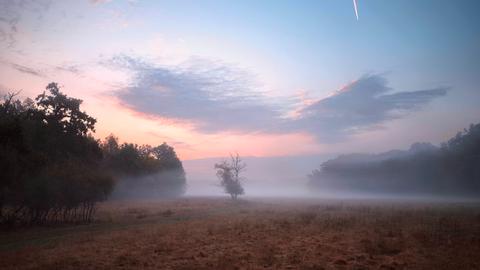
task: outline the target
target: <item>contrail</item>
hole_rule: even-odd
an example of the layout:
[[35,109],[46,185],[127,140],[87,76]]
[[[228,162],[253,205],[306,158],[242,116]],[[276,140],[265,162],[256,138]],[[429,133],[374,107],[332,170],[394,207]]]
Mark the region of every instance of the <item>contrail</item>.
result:
[[353,0],[354,8],[357,21],[359,20],[358,11],[357,4],[357,0]]

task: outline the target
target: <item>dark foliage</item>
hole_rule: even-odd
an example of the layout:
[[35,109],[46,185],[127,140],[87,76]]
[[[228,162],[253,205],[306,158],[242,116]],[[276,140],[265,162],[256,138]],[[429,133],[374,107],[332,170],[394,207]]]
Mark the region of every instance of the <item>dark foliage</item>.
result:
[[2,174],[0,185],[0,223],[10,225],[21,223],[35,224],[44,223],[90,221],[94,212],[96,202],[105,199],[112,189],[113,181],[111,177],[103,173],[100,169],[102,158],[102,153],[97,141],[87,134],[93,131],[96,120],[80,110],[81,100],[68,97],[59,91],[57,84],[51,83],[47,87],[45,92],[37,97],[35,101],[28,99],[22,102],[14,99],[14,94],[8,95],[0,105],[0,170]]
[[173,148],[164,143],[155,147],[148,145],[139,146],[135,144],[127,143],[119,144],[118,139],[113,134],[103,140],[102,147],[104,154],[104,166],[117,180],[117,186],[113,196],[121,198],[150,198],[170,196],[177,196],[183,194],[185,190],[186,182],[185,173],[181,162],[178,158]]
[[46,87],[46,91],[33,100],[29,99],[22,101],[15,98],[16,94],[8,94],[0,104],[0,224],[11,226],[18,224],[36,224],[74,222],[88,222],[92,220],[96,203],[106,199],[113,189],[115,183],[114,177],[120,175],[146,175],[174,169],[182,169],[173,177],[156,186],[157,191],[175,187],[178,191],[174,194],[180,194],[185,184],[185,178],[182,166],[173,149],[165,144],[154,148],[147,146],[138,147],[132,144],[125,144],[118,146],[117,140],[112,136],[102,144],[89,134],[94,131],[96,120],[84,112],[80,110],[81,100],[68,97],[60,91],[57,84],[51,83]]
[[427,143],[416,143],[407,151],[392,151],[376,155],[370,155],[354,154],[341,156],[323,163],[320,169],[314,171],[309,176],[311,186],[316,188],[333,189],[348,191],[381,192],[400,194],[425,194],[455,196],[461,196],[465,195],[476,197],[480,196],[480,124],[473,125],[458,134],[440,147],[436,147]]

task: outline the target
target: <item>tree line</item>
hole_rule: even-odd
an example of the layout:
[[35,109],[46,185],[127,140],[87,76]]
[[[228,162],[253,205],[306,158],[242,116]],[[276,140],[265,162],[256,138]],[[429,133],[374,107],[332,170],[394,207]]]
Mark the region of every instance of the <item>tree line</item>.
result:
[[333,189],[347,191],[374,192],[396,194],[406,194],[479,197],[480,193],[480,124],[472,125],[438,147],[428,143],[416,143],[407,151],[394,150],[376,155],[360,154],[343,155],[323,163],[320,168],[313,171],[309,176],[311,187],[318,189]]
[[16,97],[19,93],[8,93],[0,103],[0,224],[10,226],[18,224],[36,224],[78,222],[91,222],[98,202],[107,199],[117,185],[122,182],[123,177],[153,174],[168,170],[174,172],[168,180],[152,178],[151,185],[155,186],[159,196],[165,193],[165,189],[174,189],[170,194],[178,195],[182,193],[186,183],[184,169],[173,148],[165,144],[155,147],[125,143],[120,145],[117,138],[112,135],[101,141],[96,139],[91,135],[95,130],[96,119],[80,109],[83,100],[70,97],[61,92],[57,83],[50,83],[44,92],[33,99],[20,100]]
[[104,156],[104,165],[111,175],[118,179],[115,191],[112,195],[117,198],[150,198],[179,196],[185,192],[186,182],[185,173],[181,162],[175,153],[174,148],[164,143],[158,146],[153,147],[149,145],[140,145],[129,143],[119,144],[117,136],[109,135],[101,144]]

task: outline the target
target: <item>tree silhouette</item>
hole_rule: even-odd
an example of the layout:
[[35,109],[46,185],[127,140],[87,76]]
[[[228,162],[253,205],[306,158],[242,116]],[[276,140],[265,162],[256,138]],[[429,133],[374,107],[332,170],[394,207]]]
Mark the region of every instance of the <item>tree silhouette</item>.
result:
[[182,163],[175,153],[174,148],[164,143],[155,147],[148,145],[143,145],[139,146],[135,144],[125,143],[119,145],[118,140],[114,135],[109,135],[101,144],[104,154],[104,167],[114,175],[118,183],[118,191],[115,195],[123,198],[150,197],[178,196],[185,192],[186,180],[185,174]]
[[90,135],[95,131],[96,119],[81,110],[82,100],[69,97],[60,91],[58,84],[50,83],[42,94],[37,96],[36,100],[26,99],[22,101],[16,99],[17,93],[8,94],[0,103],[0,225],[35,224],[66,222],[90,222],[95,212],[97,202],[105,200],[113,190],[114,184],[130,177],[133,190],[140,189],[151,191],[155,196],[170,195],[180,195],[184,192],[186,181],[183,167],[173,148],[165,143],[155,147],[126,143],[120,144],[115,136],[111,135],[101,143]]
[[81,100],[69,97],[62,93],[56,83],[51,83],[46,87],[46,91],[34,100],[28,99],[21,101],[15,98],[15,94],[7,95],[0,104],[0,169],[2,173],[0,184],[0,224],[34,224],[50,222],[68,222],[91,221],[95,208],[96,202],[106,199],[113,187],[113,179],[100,168],[103,155],[98,143],[89,133],[94,131],[95,119],[80,110]]
[[63,131],[77,135],[85,135],[89,132],[94,130],[96,119],[81,111],[80,107],[82,100],[68,97],[59,90],[58,84],[52,82],[45,88],[50,94],[44,92],[35,99],[37,102],[36,106],[39,111],[43,113],[44,119],[48,125],[56,126]]
[[235,154],[230,156],[230,161],[224,160],[220,163],[215,164],[216,174],[220,181],[220,184],[224,189],[226,193],[230,194],[232,199],[237,199],[238,195],[244,194],[244,190],[242,184],[243,176],[242,178],[241,173],[246,169],[246,165],[241,159],[238,153]]

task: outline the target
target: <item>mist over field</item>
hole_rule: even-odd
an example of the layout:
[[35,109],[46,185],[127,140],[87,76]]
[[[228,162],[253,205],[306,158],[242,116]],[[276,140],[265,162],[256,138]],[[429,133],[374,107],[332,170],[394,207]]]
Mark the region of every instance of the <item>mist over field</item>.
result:
[[[366,153],[334,154],[310,156],[274,157],[247,157],[242,159],[248,166],[244,173],[244,184],[249,196],[256,197],[326,198],[332,199],[365,198],[382,198],[430,200],[479,200],[480,184],[477,180],[480,176],[480,158],[478,154],[480,137],[480,125],[473,125],[468,129],[464,130],[440,146],[436,146],[430,143],[414,143],[408,149],[402,150],[397,149],[379,153]],[[186,196],[221,196],[222,188],[213,176],[211,165],[219,162],[223,158],[211,158],[207,159],[182,161],[189,179]]]
[[480,0],[416,0],[406,1],[364,0],[261,0],[0,0],[0,269],[30,270],[191,269],[303,269],[307,270],[360,269],[402,270],[407,269],[480,269]]
[[[244,174],[245,178],[244,185],[248,196],[267,197],[309,197],[318,195],[310,190],[307,185],[308,181],[307,175],[312,168],[316,168],[324,161],[334,155],[319,155],[315,156],[270,157],[243,157],[244,161],[248,166]],[[188,178],[187,196],[223,196],[224,192],[217,179],[212,165],[225,158],[221,157],[218,158],[213,158],[194,160],[186,160],[182,161]]]

